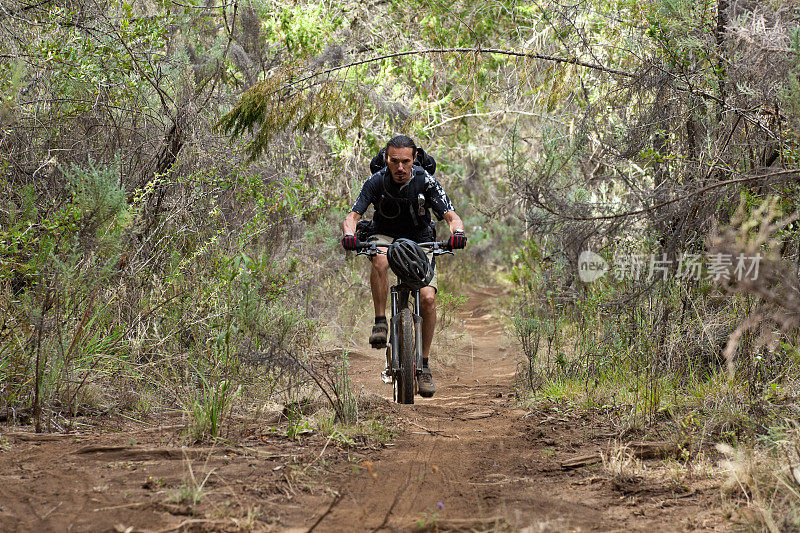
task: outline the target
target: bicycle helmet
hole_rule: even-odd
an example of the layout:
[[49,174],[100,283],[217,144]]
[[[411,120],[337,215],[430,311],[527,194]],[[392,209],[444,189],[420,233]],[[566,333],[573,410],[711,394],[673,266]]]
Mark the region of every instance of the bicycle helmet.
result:
[[388,250],[387,255],[388,262],[392,270],[400,280],[413,290],[418,290],[428,285],[433,277],[434,271],[429,261],[423,248],[413,241],[405,238],[397,238]]

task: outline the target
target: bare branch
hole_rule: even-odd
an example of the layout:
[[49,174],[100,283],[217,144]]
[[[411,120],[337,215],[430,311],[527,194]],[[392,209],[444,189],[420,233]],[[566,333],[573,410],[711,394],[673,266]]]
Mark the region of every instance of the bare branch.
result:
[[671,199],[646,208],[639,209],[611,215],[585,216],[576,216],[560,213],[544,204],[540,202],[536,202],[538,206],[548,212],[555,215],[564,220],[581,221],[588,221],[611,220],[652,212],[671,204],[679,202],[717,188],[739,183],[745,183],[767,178],[783,176],[800,175],[800,169],[791,169],[789,170],[779,171],[767,174],[757,175],[717,182],[695,190],[682,196]]

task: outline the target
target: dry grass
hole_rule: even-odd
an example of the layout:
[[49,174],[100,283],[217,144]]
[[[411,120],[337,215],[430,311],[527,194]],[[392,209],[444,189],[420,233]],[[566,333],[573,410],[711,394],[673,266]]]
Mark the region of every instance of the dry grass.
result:
[[767,531],[774,533],[797,531],[800,526],[800,429],[794,421],[787,426],[778,430],[775,439],[761,447],[743,446],[737,448],[727,445],[719,445],[718,449],[725,457],[721,465],[727,477],[721,487],[724,495],[739,506],[738,515],[735,520],[755,531]]
[[612,483],[616,487],[621,487],[641,482],[647,473],[647,469],[643,462],[634,456],[630,449],[623,442],[615,441],[614,445],[607,452],[601,452],[602,466],[603,470],[609,477]]

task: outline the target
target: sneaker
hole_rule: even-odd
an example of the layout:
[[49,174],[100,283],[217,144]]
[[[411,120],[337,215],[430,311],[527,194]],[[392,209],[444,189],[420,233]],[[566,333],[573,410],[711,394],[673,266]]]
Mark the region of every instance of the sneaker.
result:
[[423,367],[417,379],[418,381],[418,390],[421,397],[428,398],[433,396],[436,390],[433,378],[430,369],[427,367]]
[[369,340],[370,345],[375,349],[381,349],[386,347],[387,338],[388,330],[388,322],[380,322],[373,325],[372,331]]
[[381,376],[381,381],[386,384],[391,384],[392,382],[391,370],[387,367],[382,371]]

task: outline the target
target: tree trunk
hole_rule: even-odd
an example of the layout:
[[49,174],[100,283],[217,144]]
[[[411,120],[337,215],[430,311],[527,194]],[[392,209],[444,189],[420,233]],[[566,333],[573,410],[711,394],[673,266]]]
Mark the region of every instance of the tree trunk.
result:
[[717,72],[718,84],[718,96],[720,101],[718,117],[718,123],[721,123],[726,104],[726,80],[727,74],[726,69],[724,47],[725,35],[726,27],[728,23],[728,16],[729,0],[718,0],[717,5],[717,24],[715,30],[715,36],[718,60],[717,63],[718,68]]

